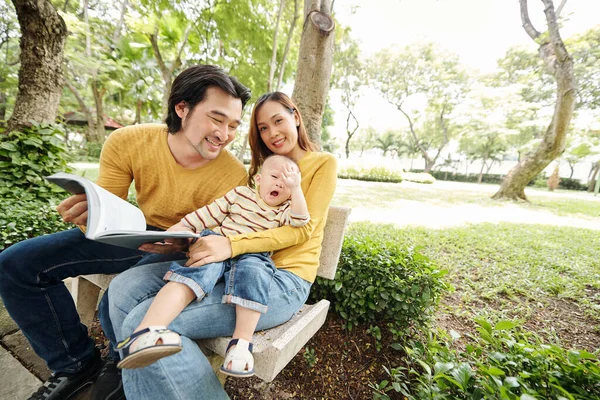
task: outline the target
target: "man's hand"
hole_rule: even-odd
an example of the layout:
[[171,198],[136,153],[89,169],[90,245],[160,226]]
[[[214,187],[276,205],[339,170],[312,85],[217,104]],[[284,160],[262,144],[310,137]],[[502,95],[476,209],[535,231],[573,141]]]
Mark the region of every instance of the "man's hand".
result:
[[189,245],[190,239],[165,239],[165,243],[145,243],[141,245],[138,249],[139,250],[152,253],[163,254],[178,252],[187,252]]
[[75,224],[84,226],[87,224],[88,208],[87,198],[85,194],[81,193],[70,197],[62,201],[57,207],[57,211],[65,222],[70,222]]
[[228,238],[218,235],[209,235],[201,238],[189,248],[188,260],[185,265],[189,267],[199,267],[214,262],[224,261],[232,257],[231,243]]
[[293,189],[299,187],[301,183],[301,176],[300,172],[296,166],[285,165],[281,174],[284,183],[289,189]]

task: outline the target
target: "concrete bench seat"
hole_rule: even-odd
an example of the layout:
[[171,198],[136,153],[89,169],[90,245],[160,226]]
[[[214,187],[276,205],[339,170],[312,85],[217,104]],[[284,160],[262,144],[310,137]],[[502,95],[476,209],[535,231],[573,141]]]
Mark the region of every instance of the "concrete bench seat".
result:
[[[288,322],[268,330],[256,332],[253,339],[254,346],[253,350],[256,375],[266,382],[272,381],[297,353],[320,328],[325,321],[330,303],[326,300],[322,300],[313,305],[304,305],[298,313]],[[319,267],[317,275],[327,279],[334,279],[341,251],[345,229],[350,209],[341,207],[330,207],[325,228]],[[107,288],[114,275],[85,275],[73,279],[71,286],[71,293],[75,301],[82,323],[89,326],[93,319],[101,291]],[[197,341],[204,353],[212,357],[211,362],[215,368],[219,367],[224,357],[227,344],[231,338],[223,337],[213,339]]]

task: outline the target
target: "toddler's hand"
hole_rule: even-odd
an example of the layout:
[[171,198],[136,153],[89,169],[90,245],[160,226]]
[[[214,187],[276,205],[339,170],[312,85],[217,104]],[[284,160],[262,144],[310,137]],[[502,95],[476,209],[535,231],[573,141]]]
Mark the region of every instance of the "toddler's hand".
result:
[[185,231],[194,232],[192,229],[186,226],[181,222],[178,223],[172,226],[167,229],[168,232],[173,231]]
[[287,165],[283,167],[282,178],[284,183],[289,189],[293,189],[299,187],[301,182],[301,176],[300,172],[297,167]]

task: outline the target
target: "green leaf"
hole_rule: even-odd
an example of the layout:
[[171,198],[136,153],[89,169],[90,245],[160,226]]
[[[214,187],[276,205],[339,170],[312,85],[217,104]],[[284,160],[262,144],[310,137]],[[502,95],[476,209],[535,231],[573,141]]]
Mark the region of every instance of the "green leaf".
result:
[[496,324],[493,329],[497,331],[508,330],[512,329],[517,326],[517,323],[507,320],[502,320],[497,323]]

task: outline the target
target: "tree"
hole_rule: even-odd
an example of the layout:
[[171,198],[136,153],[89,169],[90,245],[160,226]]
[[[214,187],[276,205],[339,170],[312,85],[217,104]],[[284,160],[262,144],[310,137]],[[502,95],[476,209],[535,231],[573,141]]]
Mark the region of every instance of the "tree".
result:
[[[406,118],[413,143],[417,146],[425,161],[425,171],[429,172],[434,166],[442,150],[448,143],[455,131],[451,123],[454,110],[465,94],[468,86],[468,81],[466,73],[458,61],[458,57],[442,50],[432,44],[424,44],[405,48],[399,52],[393,52],[388,49],[378,52],[373,58],[369,68],[369,75],[377,89],[388,102],[396,107]],[[420,100],[425,100],[425,111],[413,106]],[[435,154],[430,153],[429,148],[435,149]]]
[[0,3],[0,61],[0,100],[0,126],[4,125],[10,100],[16,96],[16,88],[18,81],[17,77],[19,61],[19,47],[18,43],[19,27],[15,12],[11,3],[6,0]]
[[568,127],[574,110],[576,97],[573,62],[560,36],[559,27],[557,20],[565,0],[559,5],[559,11],[555,12],[552,0],[542,0],[545,7],[544,11],[548,28],[548,33],[543,35],[533,27],[528,14],[527,0],[520,0],[521,18],[525,32],[539,45],[539,55],[544,64],[545,69],[556,79],[557,87],[556,102],[552,119],[538,148],[524,157],[508,174],[503,181],[499,190],[492,198],[497,199],[527,200],[524,190],[525,186],[553,160],[563,152],[565,145]]
[[335,25],[330,15],[332,12],[333,0],[305,0],[304,15],[304,22],[296,72],[296,80],[292,97],[302,114],[309,137],[320,146],[320,130],[322,117],[326,102],[329,86],[333,61],[335,35],[331,34],[334,29]]
[[399,152],[399,146],[400,136],[398,132],[391,130],[386,130],[384,133],[374,137],[374,147],[383,150],[383,157],[385,157],[388,152]]
[[58,108],[63,85],[63,75],[62,68],[64,45],[67,34],[66,24],[54,7],[48,0],[13,0],[21,31],[20,48],[20,62],[18,91],[13,112],[7,124],[9,131],[28,125],[31,120],[38,122],[54,122]]
[[359,128],[359,122],[353,111],[360,96],[360,90],[364,81],[364,69],[359,58],[359,51],[358,42],[352,39],[350,35],[350,28],[347,27],[340,30],[340,37],[336,46],[334,61],[335,68],[332,78],[334,87],[341,91],[341,100],[347,111],[346,124],[346,133],[345,150],[346,158],[349,158],[350,150],[350,142],[353,137]]

